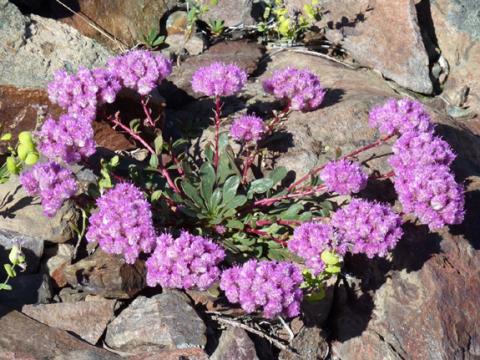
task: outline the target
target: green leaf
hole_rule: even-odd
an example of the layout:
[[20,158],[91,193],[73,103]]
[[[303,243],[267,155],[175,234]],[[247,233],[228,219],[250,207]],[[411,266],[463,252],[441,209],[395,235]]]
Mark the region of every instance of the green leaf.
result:
[[162,151],[163,147],[163,139],[162,134],[160,134],[155,138],[154,142],[155,152],[158,156]]
[[182,180],[181,185],[182,189],[187,196],[200,208],[204,208],[203,202],[198,191],[197,190],[188,180]]
[[293,204],[285,211],[280,214],[280,218],[283,220],[297,220],[299,212],[305,207],[301,204],[296,203],[298,204]]
[[12,134],[10,133],[6,133],[4,134],[0,137],[0,141],[10,141],[12,138]]
[[33,144],[32,133],[29,131],[22,131],[18,136],[19,143],[22,144]]
[[235,197],[234,197],[230,203],[225,204],[226,209],[235,209],[245,204],[247,200],[247,197],[243,195],[239,195]]
[[162,191],[161,190],[157,190],[155,191],[151,194],[150,199],[151,202],[155,202],[159,200],[160,199],[162,195]]
[[210,199],[209,203],[209,207],[212,212],[216,213],[216,209],[220,203],[222,198],[222,190],[219,188],[217,188],[213,193]]
[[25,159],[25,164],[28,165],[34,165],[39,159],[39,153],[37,152],[31,152],[29,153],[28,153]]
[[112,167],[117,167],[119,165],[120,159],[118,155],[113,156],[110,160],[109,163],[109,165]]
[[151,168],[156,169],[157,169],[159,164],[159,160],[157,156],[153,154],[152,154],[150,158],[149,165]]
[[337,274],[341,272],[341,267],[337,265],[328,265],[325,270],[327,273],[336,274]]
[[239,186],[240,184],[240,177],[238,176],[230,176],[225,182],[223,186],[223,199],[222,204],[227,204],[231,201],[232,201],[236,194]]
[[5,290],[9,291],[12,290],[12,286],[8,284],[6,284],[0,283],[0,290]]
[[6,159],[6,166],[9,173],[13,174],[17,174],[19,170],[14,157],[11,156]]
[[201,194],[206,204],[210,201],[214,187],[215,183],[215,171],[211,163],[205,162],[201,167],[199,172],[200,178],[201,189]]
[[206,158],[209,162],[213,162],[214,153],[210,144],[207,144],[205,147],[204,153]]
[[4,264],[4,268],[7,273],[8,276],[13,278],[14,277],[16,276],[16,273],[11,264]]
[[277,167],[269,174],[269,178],[271,178],[273,182],[273,186],[272,187],[276,185],[282,181],[285,177],[287,175],[288,171],[285,167]]
[[226,226],[229,228],[240,230],[242,230],[244,229],[244,225],[243,222],[239,220],[232,219],[227,222]]
[[327,250],[326,250],[321,253],[321,258],[324,263],[328,265],[336,265],[340,262],[340,258],[334,253]]
[[249,187],[248,194],[249,198],[250,198],[255,194],[259,194],[264,193],[271,189],[272,188],[274,183],[272,179],[270,178],[262,178],[254,181],[250,184],[250,189]]
[[157,47],[162,44],[163,44],[165,40],[165,36],[158,36],[152,43],[152,45],[153,47]]

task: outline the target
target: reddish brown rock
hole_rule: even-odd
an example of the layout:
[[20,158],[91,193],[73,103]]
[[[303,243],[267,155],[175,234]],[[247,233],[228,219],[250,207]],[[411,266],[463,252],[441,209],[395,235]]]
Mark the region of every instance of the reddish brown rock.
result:
[[91,356],[83,358],[112,360],[121,358],[120,357],[105,350],[93,346],[76,338],[65,331],[53,328],[36,321],[19,312],[2,307],[0,307],[0,329],[2,329],[2,334],[0,337],[0,359],[7,359],[37,360],[44,359],[73,359],[73,353],[87,355]]
[[[112,49],[117,51],[123,49],[134,46],[144,41],[143,36],[148,34],[153,29],[159,29],[160,25],[160,21],[166,12],[176,6],[177,0],[168,0],[158,1],[154,0],[138,1],[139,0],[128,1],[78,0],[71,9],[75,11],[75,14],[63,7],[54,0],[49,0],[53,10],[64,22],[74,27],[86,36],[93,38]],[[116,42],[103,35],[91,25],[92,23],[102,29],[113,38],[120,40]]]
[[[448,63],[449,73],[442,96],[448,101],[450,105],[469,109],[462,114],[480,114],[480,79],[478,75],[478,70],[480,62],[480,22],[478,15],[480,8],[480,3],[476,1],[462,0],[436,0],[431,2],[431,13],[434,29],[434,34],[442,54]],[[468,88],[466,96],[462,94]],[[459,112],[460,117],[463,112]]]
[[71,265],[65,267],[63,271],[63,279],[70,285],[87,293],[99,295],[108,298],[117,298],[124,299],[131,298],[145,287],[144,270],[144,264],[138,260],[134,265],[129,265],[125,263],[124,259],[119,256],[110,255],[105,253],[98,248],[94,254]]
[[127,360],[180,360],[178,359],[187,360],[208,360],[208,356],[202,349],[196,348],[192,348],[190,349],[176,349],[172,350],[166,349],[161,351],[151,352],[146,353],[132,356],[128,357]]
[[[0,133],[4,133],[8,132],[12,133],[14,140],[21,131],[31,131],[37,128],[37,124],[48,114],[52,114],[56,117],[62,113],[62,109],[55,105],[50,104],[46,91],[39,89],[19,89],[13,86],[0,86],[0,117],[2,120],[0,124]],[[5,150],[4,144],[1,144],[1,151]]]
[[102,335],[107,325],[113,317],[116,301],[103,299],[96,301],[84,301],[72,303],[61,303],[30,305],[26,305],[22,307],[22,313],[38,321],[51,327],[68,331],[77,335],[94,346]]
[[391,79],[404,87],[420,93],[431,94],[433,90],[429,72],[429,59],[421,35],[414,0],[400,0],[396,1],[382,0],[340,0],[326,0],[321,3],[328,12],[330,31],[327,32],[327,37],[335,42],[340,42],[343,48],[361,65],[369,67],[379,71],[387,78]]

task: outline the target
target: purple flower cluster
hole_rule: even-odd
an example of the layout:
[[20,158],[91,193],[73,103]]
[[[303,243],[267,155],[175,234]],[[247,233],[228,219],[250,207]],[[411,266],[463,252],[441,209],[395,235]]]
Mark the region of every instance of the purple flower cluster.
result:
[[341,195],[348,195],[353,193],[357,193],[365,188],[367,184],[368,178],[367,174],[361,168],[360,164],[344,159],[336,161],[330,161],[320,173],[320,177],[330,192],[335,192]]
[[302,291],[299,287],[303,280],[302,274],[297,266],[291,263],[286,262],[264,261],[249,260],[241,266],[235,266],[223,272],[221,277],[220,288],[225,291],[226,296],[229,301],[233,303],[240,303],[241,307],[249,314],[257,310],[262,310],[265,317],[270,318],[283,314],[289,317],[297,316],[300,312],[300,307],[303,296]]
[[433,165],[416,167],[399,175],[395,179],[394,184],[404,211],[416,214],[421,222],[428,225],[431,230],[435,230],[440,228],[447,224],[458,224],[464,221],[464,191],[462,186],[456,183],[455,179],[448,166],[435,164]]
[[402,135],[395,143],[392,147],[393,153],[389,160],[390,165],[394,168],[396,173],[402,174],[411,169],[417,167],[423,167],[436,164],[449,166],[454,160],[456,156],[447,142],[429,132],[409,132]]
[[433,125],[429,115],[425,110],[421,103],[408,99],[402,99],[398,100],[394,99],[389,99],[384,105],[376,106],[370,111],[369,118],[369,122],[372,127],[377,127],[382,134],[386,135],[390,135],[396,132],[401,134],[412,131],[417,132],[429,132],[433,131]]
[[199,68],[194,74],[191,81],[192,87],[195,92],[203,93],[207,96],[230,96],[240,91],[246,83],[247,77],[246,72],[234,64],[225,64],[218,61],[207,66]]
[[270,79],[264,80],[263,85],[265,91],[273,95],[277,98],[285,101],[289,104],[291,109],[302,111],[311,111],[317,109],[323,101],[326,92],[320,83],[318,77],[314,74],[306,70],[300,70],[289,68],[276,71]]
[[262,139],[265,134],[266,130],[266,126],[263,120],[259,117],[252,115],[244,115],[239,117],[234,120],[230,129],[230,134],[233,139],[239,142],[243,142],[258,141]]
[[370,114],[370,125],[379,127],[381,132],[388,134],[398,133],[402,134],[392,147],[394,155],[388,160],[395,173],[394,184],[404,211],[413,213],[432,230],[436,230],[447,224],[458,224],[462,222],[464,217],[464,191],[462,186],[457,184],[449,167],[456,157],[449,144],[434,134],[434,127],[430,118],[420,103],[406,99],[398,100],[391,99],[385,105],[374,108]]
[[42,207],[46,216],[51,217],[60,209],[64,201],[72,197],[77,192],[77,185],[72,173],[69,169],[64,168],[55,162],[46,162],[48,163],[37,164],[20,176],[20,182],[30,196],[40,196]]
[[108,65],[109,71],[120,79],[123,86],[136,90],[139,94],[146,95],[152,91],[162,80],[169,76],[172,70],[172,65],[170,60],[161,55],[155,55],[151,52],[144,50],[135,50],[113,58],[109,60]]
[[352,253],[364,253],[370,258],[377,256],[385,256],[387,252],[393,249],[402,236],[403,232],[401,226],[402,222],[400,216],[394,212],[388,205],[384,204],[357,199],[354,199],[346,206],[336,211],[332,216],[331,225],[335,228],[339,241],[343,246],[347,246]]
[[326,250],[332,250],[343,255],[347,249],[343,246],[334,242],[335,237],[333,228],[329,224],[312,222],[306,222],[299,226],[294,231],[293,238],[288,241],[288,249],[297,255],[305,259],[305,265],[311,270],[313,275],[317,275],[324,271],[325,265],[321,257],[321,253]]
[[83,119],[77,119],[68,114],[60,116],[58,122],[49,117],[44,123],[40,131],[36,134],[39,140],[38,147],[43,154],[50,159],[60,159],[67,163],[79,162],[82,158],[86,158],[95,153],[96,146],[95,142],[93,129],[90,121]]
[[106,70],[102,69],[91,70],[84,68],[80,68],[76,74],[69,74],[63,70],[57,71],[54,75],[54,80],[48,84],[48,89],[49,99],[55,103],[66,109],[71,116],[81,119],[93,120],[96,115],[96,111],[98,104],[105,102],[113,102],[121,86],[116,76]]
[[107,253],[123,255],[127,263],[132,264],[136,261],[141,251],[148,253],[152,251],[155,244],[156,237],[151,214],[150,205],[145,199],[143,194],[138,188],[131,184],[121,182],[101,196],[96,202],[98,209],[96,213],[92,214],[89,220],[90,224],[86,236],[87,242],[92,242],[97,241],[102,249]]
[[195,236],[185,231],[183,231],[179,237],[174,239],[171,234],[163,234],[158,237],[156,243],[156,248],[150,258],[146,261],[147,275],[147,284],[152,287],[158,284],[165,288],[171,288],[190,289],[195,287],[201,290],[206,290],[217,280],[220,275],[220,271],[218,264],[225,258],[225,253],[223,249],[209,239],[199,236]]

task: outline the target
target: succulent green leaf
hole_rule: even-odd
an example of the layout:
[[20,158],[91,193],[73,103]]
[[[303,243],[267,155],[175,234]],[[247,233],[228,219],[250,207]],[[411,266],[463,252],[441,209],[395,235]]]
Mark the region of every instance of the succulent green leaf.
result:
[[12,266],[11,264],[4,264],[4,268],[8,276],[13,278],[14,277],[16,276],[16,272]]
[[272,188],[274,183],[272,179],[270,178],[263,178],[253,181],[250,185],[250,189],[249,187],[248,194],[249,198],[250,198],[255,194],[261,194],[266,192]]
[[225,181],[225,182],[223,186],[223,204],[227,204],[231,201],[233,200],[233,199],[237,193],[238,188],[240,184],[240,177],[235,175],[230,177]]
[[214,187],[215,183],[215,171],[211,163],[205,162],[201,167],[199,172],[200,178],[201,189],[201,194],[206,204],[210,201]]

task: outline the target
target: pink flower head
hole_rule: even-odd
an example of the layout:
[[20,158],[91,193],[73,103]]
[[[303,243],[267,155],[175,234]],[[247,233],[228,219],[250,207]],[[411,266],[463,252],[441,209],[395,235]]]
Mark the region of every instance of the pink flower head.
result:
[[370,111],[369,118],[370,126],[377,127],[382,134],[386,135],[390,135],[396,132],[403,134],[410,131],[417,132],[432,132],[434,128],[433,124],[429,115],[425,110],[421,103],[408,99],[402,99],[398,100],[394,99],[390,99],[383,105],[376,106]]
[[389,205],[357,199],[353,199],[348,205],[341,208],[334,213],[332,217],[331,225],[337,230],[337,234],[341,242],[348,245],[352,253],[364,253],[370,258],[377,256],[385,256],[387,252],[393,249],[402,236],[403,232],[401,226],[402,222],[400,216],[394,212]]
[[311,72],[304,70],[300,70],[288,68],[283,70],[279,70],[274,73],[270,79],[264,80],[263,85],[265,91],[273,95],[277,98],[286,101],[290,104],[290,108],[294,110],[305,111],[311,111],[317,109],[323,101],[326,92],[321,85],[317,76]]
[[225,64],[218,61],[207,66],[199,68],[194,74],[191,81],[192,87],[195,92],[203,93],[207,96],[230,96],[240,91],[246,83],[247,77],[246,72],[234,64]]
[[98,87],[97,95],[97,99],[99,104],[104,103],[112,103],[114,102],[118,92],[121,90],[122,86],[120,79],[109,70],[105,69],[99,68],[92,70],[92,74]]
[[312,274],[317,275],[324,271],[325,265],[321,258],[321,253],[326,250],[334,251],[343,255],[347,251],[346,247],[341,244],[336,243],[334,231],[330,225],[324,223],[310,222],[306,222],[299,226],[294,231],[293,238],[288,241],[288,249],[305,260],[305,264],[312,272]]
[[402,135],[395,143],[392,147],[394,155],[390,157],[389,162],[396,173],[403,173],[415,167],[422,167],[436,164],[449,166],[454,160],[456,156],[447,142],[429,132],[418,133],[416,132],[409,132]]
[[155,250],[146,263],[147,273],[147,284],[152,287],[158,284],[165,288],[169,288],[190,289],[195,287],[201,290],[206,290],[217,280],[220,275],[220,271],[217,265],[225,258],[225,253],[222,248],[209,239],[199,236],[195,236],[185,231],[183,231],[179,237],[175,239],[169,234],[165,234],[161,235],[157,238]]
[[155,244],[155,236],[150,205],[146,200],[143,194],[138,188],[131,184],[125,183],[120,183],[97,199],[97,211],[91,215],[89,222],[90,224],[86,236],[88,242],[98,242],[102,250],[111,254],[122,254],[128,264],[132,264],[136,261],[141,251],[147,253],[151,252]]
[[231,137],[237,141],[242,142],[258,141],[262,139],[266,131],[266,127],[264,121],[259,117],[252,115],[242,115],[234,120],[230,129],[230,133]]
[[136,90],[140,95],[147,95],[164,79],[169,76],[172,70],[172,64],[170,60],[161,55],[154,55],[152,52],[144,50],[134,50],[122,55],[116,56],[108,61],[108,69],[121,80],[123,86]]
[[99,88],[91,71],[85,68],[80,68],[76,74],[68,74],[65,70],[60,70],[54,73],[54,80],[49,83],[47,87],[50,100],[68,111],[70,115],[76,117],[84,119],[92,120],[96,117],[97,95]]
[[90,156],[96,152],[96,144],[94,138],[94,134],[91,122],[87,119],[77,119],[68,114],[60,116],[58,122],[49,117],[44,123],[41,129],[37,134],[39,141],[38,147],[41,153],[50,159],[60,159],[68,163],[78,162],[82,159]]
[[431,230],[436,230],[448,224],[459,224],[463,222],[464,216],[464,188],[455,181],[454,177],[447,166],[439,164],[425,166],[420,166],[407,171],[400,172],[394,179],[394,185],[401,203],[405,212],[415,214],[423,224],[427,224]]
[[361,168],[360,164],[344,159],[336,161],[330,161],[320,173],[320,177],[330,192],[335,192],[341,195],[348,195],[353,193],[357,193],[365,188],[367,184],[368,178],[367,174]]
[[34,165],[30,170],[24,172],[20,177],[20,182],[30,196],[40,196],[42,207],[46,216],[53,217],[65,201],[75,195],[77,189],[77,185],[74,177],[71,171],[54,162],[48,162]]
[[224,291],[227,298],[231,303],[240,303],[241,307],[249,314],[257,310],[262,310],[265,317],[270,318],[283,314],[289,317],[297,316],[300,312],[300,307],[303,296],[300,286],[303,280],[302,274],[297,266],[291,263],[286,262],[264,261],[250,260],[241,266],[235,266],[223,272],[221,277],[220,288]]

